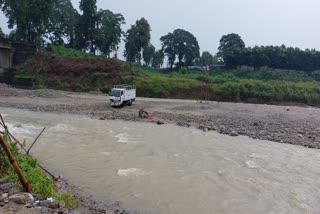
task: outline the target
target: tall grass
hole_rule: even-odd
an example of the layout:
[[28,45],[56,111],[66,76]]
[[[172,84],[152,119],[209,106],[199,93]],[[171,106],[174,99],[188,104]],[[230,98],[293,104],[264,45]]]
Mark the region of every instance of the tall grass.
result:
[[59,56],[74,57],[86,57],[92,58],[99,57],[92,54],[87,53],[77,50],[71,48],[67,48],[63,46],[49,46],[49,50],[55,55]]
[[241,71],[237,70],[217,71],[206,72],[202,71],[195,71],[183,69],[171,72],[157,70],[136,65],[131,68],[146,75],[143,77],[134,78],[135,80],[130,82],[135,84],[140,91],[140,95],[146,96],[173,97],[180,96],[184,98],[186,93],[191,98],[199,98],[201,95],[201,89],[207,81],[210,89],[210,98],[215,99],[228,101],[261,102],[290,102],[303,103],[311,105],[320,105],[320,83],[317,79],[313,77],[314,74],[309,75],[302,71],[298,72],[286,71],[275,71],[270,69],[264,68],[257,71]]

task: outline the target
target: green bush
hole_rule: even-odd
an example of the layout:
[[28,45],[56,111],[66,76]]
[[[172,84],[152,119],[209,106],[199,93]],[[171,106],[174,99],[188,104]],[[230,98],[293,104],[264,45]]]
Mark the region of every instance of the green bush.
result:
[[58,56],[75,57],[86,57],[90,58],[95,57],[100,57],[92,54],[86,53],[85,53],[81,51],[76,50],[71,48],[67,48],[63,46],[49,46],[50,51],[55,55]]
[[[45,175],[40,168],[37,160],[31,156],[19,154],[19,149],[17,143],[12,142],[8,144],[10,150],[17,162],[26,178],[29,182],[33,193],[40,196],[45,198],[52,197],[57,200],[65,202],[67,208],[74,209],[78,207],[79,203],[70,193],[60,193],[56,192],[52,179],[52,178]],[[15,172],[11,164],[1,146],[0,149],[0,177],[5,178],[19,185],[20,185],[18,177]],[[7,142],[7,132],[3,136]]]

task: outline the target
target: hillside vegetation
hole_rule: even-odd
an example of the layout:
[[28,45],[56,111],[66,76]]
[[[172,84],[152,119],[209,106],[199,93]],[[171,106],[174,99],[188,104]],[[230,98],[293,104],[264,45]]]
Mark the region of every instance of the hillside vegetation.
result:
[[136,84],[138,96],[168,98],[200,99],[205,83],[208,83],[209,96],[210,100],[241,102],[266,103],[301,103],[311,105],[320,105],[320,71],[309,73],[301,71],[276,71],[265,67],[255,71],[235,70],[227,70],[203,72],[204,71],[191,71],[184,68],[175,71],[163,70],[158,70],[134,64],[130,64],[116,59],[108,59],[85,54],[76,50],[59,47],[52,47],[51,51],[37,56],[27,62],[24,66],[20,67],[18,75],[23,76],[34,77],[38,80],[37,88],[50,88],[64,90],[81,91],[100,90],[105,93],[109,91],[113,84]]

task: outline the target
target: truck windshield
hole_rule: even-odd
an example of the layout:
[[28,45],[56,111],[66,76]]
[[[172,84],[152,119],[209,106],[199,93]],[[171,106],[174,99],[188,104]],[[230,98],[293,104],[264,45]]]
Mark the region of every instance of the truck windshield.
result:
[[119,90],[111,90],[111,96],[120,97],[121,95],[121,91]]

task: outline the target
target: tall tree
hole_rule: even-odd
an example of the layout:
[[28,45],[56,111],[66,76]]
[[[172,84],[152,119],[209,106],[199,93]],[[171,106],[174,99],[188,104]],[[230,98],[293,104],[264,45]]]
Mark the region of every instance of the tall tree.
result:
[[70,0],[57,0],[57,1],[53,9],[48,28],[48,37],[52,44],[59,45],[63,45],[66,41],[68,45],[68,46],[74,48],[75,48],[75,28],[78,21],[80,17],[79,13],[74,9],[72,4]]
[[204,51],[201,56],[200,61],[201,65],[204,66],[209,66],[213,65],[214,61],[214,59],[213,55],[209,54],[211,53],[207,51]]
[[130,29],[127,30],[125,41],[125,50],[124,54],[127,60],[128,61],[132,62],[136,62],[136,61],[141,64],[142,56],[143,49],[149,44],[151,37],[150,31],[152,31],[148,22],[145,18],[141,18],[141,19],[136,21],[135,25],[132,25]]
[[164,62],[164,54],[162,50],[159,50],[155,52],[152,59],[152,67],[155,68],[161,68]]
[[177,54],[175,46],[175,38],[173,33],[168,33],[168,34],[160,38],[160,40],[162,43],[162,50],[165,54],[168,60],[168,64],[172,70],[176,59],[176,54]]
[[89,49],[91,53],[95,54],[95,37],[97,18],[97,11],[96,0],[81,0],[80,3],[80,9],[83,13],[81,16],[79,24],[79,29],[81,33],[81,36],[80,36],[83,41],[81,42],[86,46],[84,47]]
[[160,38],[160,39],[162,43],[162,48],[164,52],[167,56],[168,58],[168,62],[171,68],[172,68],[175,62],[176,58],[178,59],[177,67],[193,65],[193,64],[195,60],[196,59],[200,57],[200,51],[199,53],[200,48],[197,41],[196,37],[189,32],[182,29],[178,29],[171,33],[170,33]]
[[109,10],[100,10],[98,13],[98,20],[96,38],[96,44],[98,49],[106,56],[110,57],[110,52],[115,52],[115,56],[116,54],[117,49],[118,51],[118,46],[121,40],[121,36],[125,33],[121,30],[121,25],[126,23],[124,22],[125,18],[120,14],[115,14]]
[[223,57],[234,50],[237,49],[245,48],[245,44],[239,35],[234,33],[230,33],[232,34],[224,35],[220,40],[220,44],[218,50],[219,50],[218,55],[222,57]]
[[146,66],[150,66],[151,63],[153,59],[155,52],[155,48],[152,44],[148,44],[143,50],[143,56],[144,62]]
[[26,0],[0,0],[0,7],[3,12],[8,19],[8,26],[11,30],[12,29],[16,26],[16,34],[18,38],[18,40],[26,41],[27,42],[30,38],[30,30],[28,34],[28,28],[30,29],[30,22],[29,22],[27,17],[28,5],[28,1]]
[[18,40],[31,43],[36,43],[41,46],[42,36],[45,34],[54,5],[57,0],[45,0],[47,1],[39,0],[0,0],[0,7],[8,19],[8,26],[11,30],[16,26],[16,36]]
[[30,10],[32,11],[31,16],[31,21],[35,28],[37,36],[37,42],[40,48],[42,40],[42,36],[46,33],[48,27],[49,19],[53,10],[53,8],[57,0],[45,0],[47,1],[39,0],[32,0],[29,6],[30,6]]
[[125,48],[124,55],[127,61],[130,62],[136,62],[136,61],[138,58],[139,51],[138,47],[133,38],[134,37],[130,35],[133,34],[134,29],[132,26],[132,28],[128,30],[126,34],[126,38],[124,39],[125,43]]

